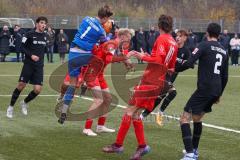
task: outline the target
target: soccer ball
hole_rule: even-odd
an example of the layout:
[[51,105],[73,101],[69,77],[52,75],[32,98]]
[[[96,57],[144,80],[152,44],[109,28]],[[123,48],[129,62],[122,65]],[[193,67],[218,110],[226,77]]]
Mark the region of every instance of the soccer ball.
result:
[[109,20],[103,24],[103,27],[105,31],[107,34],[111,32],[113,25],[113,20]]

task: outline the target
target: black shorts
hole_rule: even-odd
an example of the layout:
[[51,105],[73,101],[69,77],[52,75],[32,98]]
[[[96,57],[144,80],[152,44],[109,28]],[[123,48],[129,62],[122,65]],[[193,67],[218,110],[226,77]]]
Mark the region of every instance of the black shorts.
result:
[[185,112],[192,113],[194,115],[199,115],[203,113],[208,113],[212,111],[212,105],[218,100],[219,96],[214,96],[208,95],[205,93],[201,92],[198,90],[196,90],[192,95],[190,99],[188,101],[184,109]]
[[20,77],[19,78],[19,82],[29,83],[33,85],[43,85],[43,65],[36,65],[28,63],[24,63],[21,73]]

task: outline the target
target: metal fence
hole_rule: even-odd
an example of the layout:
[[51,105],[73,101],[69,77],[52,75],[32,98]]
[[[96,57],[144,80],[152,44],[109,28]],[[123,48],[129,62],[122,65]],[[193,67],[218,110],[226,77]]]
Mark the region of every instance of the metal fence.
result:
[[[178,18],[174,18],[174,29],[184,28],[185,29],[190,29],[190,28],[195,32],[205,32],[206,30],[207,25],[211,22],[215,22],[219,23],[222,27],[224,29],[228,29],[230,33],[231,32],[239,32],[240,34],[240,20],[238,21],[225,21],[222,19],[214,21],[213,20],[203,19],[192,19]],[[157,19],[149,18],[144,18],[124,17],[114,17],[114,19],[117,25],[121,27],[132,28],[136,30],[143,26],[144,30],[149,30],[151,26],[157,26]],[[85,16],[74,16],[54,15],[45,15],[48,19],[49,20],[49,24],[55,28],[72,29],[78,28],[79,25],[84,17]],[[28,15],[9,15],[11,16],[6,16],[4,17],[19,18],[32,18],[34,21],[37,17],[38,16]]]

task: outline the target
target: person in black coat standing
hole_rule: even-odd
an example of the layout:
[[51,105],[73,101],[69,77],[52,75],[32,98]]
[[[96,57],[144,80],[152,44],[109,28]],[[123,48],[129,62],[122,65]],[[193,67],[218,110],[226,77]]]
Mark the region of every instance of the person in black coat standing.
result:
[[147,39],[148,49],[148,53],[151,54],[152,49],[155,42],[158,36],[160,35],[159,32],[155,31],[155,28],[153,27],[152,26],[148,34]]
[[4,24],[3,29],[0,33],[0,60],[1,62],[5,62],[6,54],[7,56],[10,52],[9,41],[11,33],[10,35],[10,33],[7,25],[5,25]]
[[60,58],[61,63],[63,64],[65,60],[65,55],[68,51],[68,38],[66,34],[65,34],[63,29],[60,29],[60,33],[58,34],[57,39],[58,50]]
[[[143,31],[143,29],[144,28],[140,27],[139,31],[136,35],[136,44],[137,50],[138,52],[142,52],[142,51],[146,52],[146,40],[145,35]],[[139,60],[138,59],[138,63],[143,63],[143,61]]]
[[53,63],[53,55],[54,49],[55,35],[55,30],[53,30],[53,29],[50,25],[47,30],[47,38],[48,42],[47,49],[47,58],[48,62]]
[[195,34],[194,35],[191,29],[188,30],[188,35],[189,35],[187,40],[186,45],[190,50],[192,52],[195,48],[197,44],[197,40],[198,42],[197,37]]
[[230,36],[228,34],[228,30],[224,29],[226,30],[224,30],[222,35],[220,35],[219,40],[220,44],[224,47],[224,49],[228,52],[230,48]]
[[22,46],[21,48],[22,42],[22,37],[23,37],[25,32],[23,32],[25,31],[21,29],[19,25],[15,25],[14,30],[14,38],[15,50],[17,57],[17,62],[21,61],[20,60],[20,53],[21,55],[21,60],[24,61],[24,53],[22,51]]

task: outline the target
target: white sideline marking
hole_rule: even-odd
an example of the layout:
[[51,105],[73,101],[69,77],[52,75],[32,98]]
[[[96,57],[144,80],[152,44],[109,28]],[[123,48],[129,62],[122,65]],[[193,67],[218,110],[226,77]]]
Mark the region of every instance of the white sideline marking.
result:
[[[236,133],[240,134],[240,131],[238,130],[236,130],[228,128],[223,127],[210,124],[204,123],[203,122],[203,126],[216,129],[219,130],[230,132]],[[165,117],[176,120],[180,120],[181,119],[173,116],[165,115],[164,115]],[[38,95],[41,97],[57,97],[60,95]],[[113,105],[123,109],[127,108],[126,106],[118,104],[111,104]],[[93,99],[88,97],[84,97],[76,96],[74,97],[78,97],[86,100],[93,101]],[[0,95],[0,97],[10,97],[13,95]],[[156,115],[157,113],[155,112],[150,113]],[[22,96],[28,96],[26,95],[19,95]]]
[[[177,76],[182,77],[197,77],[197,75],[186,75],[180,74]],[[0,75],[0,77],[18,77],[21,75]],[[240,75],[229,75],[230,78],[240,78]],[[138,77],[136,76],[142,76],[142,73],[141,75],[139,74],[137,74],[133,75],[135,74],[130,75],[132,74],[129,74],[123,76],[132,76]],[[114,76],[122,76],[124,75],[107,75],[109,74],[103,76],[109,77]],[[57,76],[61,77],[66,75],[53,75],[57,77]],[[46,77],[50,77],[52,75],[43,75]]]

